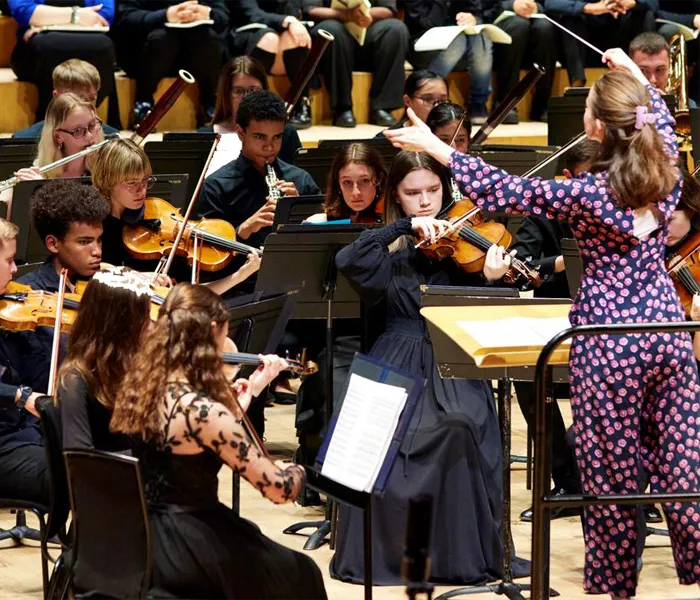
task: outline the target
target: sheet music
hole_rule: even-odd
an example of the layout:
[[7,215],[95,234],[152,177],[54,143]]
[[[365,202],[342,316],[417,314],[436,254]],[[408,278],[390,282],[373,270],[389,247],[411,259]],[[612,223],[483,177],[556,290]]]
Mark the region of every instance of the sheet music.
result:
[[489,24],[480,24],[473,26],[461,26],[457,25],[449,26],[434,27],[425,32],[415,43],[414,50],[417,52],[443,50],[447,48],[456,37],[461,34],[470,35],[477,35],[483,32],[492,42],[508,44],[512,42],[511,36],[495,25]]
[[398,424],[399,418],[407,400],[407,392],[403,388],[373,381],[353,373],[351,375],[346,395],[331,438],[321,472],[325,476],[352,489],[360,491],[371,492],[381,469]]
[[562,331],[571,327],[568,317],[533,318],[519,317],[478,321],[457,321],[458,326],[475,340],[482,347],[502,347],[507,348],[530,347],[538,347],[543,346],[555,335]]

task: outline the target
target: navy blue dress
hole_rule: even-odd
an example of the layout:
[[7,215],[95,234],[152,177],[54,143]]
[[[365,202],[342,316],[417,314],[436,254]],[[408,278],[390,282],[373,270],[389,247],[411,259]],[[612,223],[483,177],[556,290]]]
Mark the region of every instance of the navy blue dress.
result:
[[[414,250],[413,244],[390,254],[388,246],[401,236],[411,234],[410,219],[406,218],[384,228],[365,231],[356,241],[339,252],[336,260],[338,268],[369,305],[386,304],[386,327],[371,350],[372,356],[409,372],[422,375],[427,381],[426,390],[415,412],[395,465],[382,495],[373,499],[373,546],[374,584],[401,585],[400,565],[405,537],[408,499],[422,493],[434,495],[431,581],[448,583],[476,583],[500,577],[502,570],[502,470],[499,432],[492,394],[487,382],[440,378],[425,322],[420,314],[420,285],[484,285],[478,276],[464,274],[452,261],[432,262]],[[331,565],[332,577],[359,584],[364,578],[362,546],[362,513],[357,509],[340,507],[337,550]]]

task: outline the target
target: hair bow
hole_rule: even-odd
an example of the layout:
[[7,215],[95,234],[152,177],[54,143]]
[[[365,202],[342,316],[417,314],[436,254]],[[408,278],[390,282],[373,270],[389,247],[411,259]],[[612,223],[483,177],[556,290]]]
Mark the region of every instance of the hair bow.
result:
[[636,107],[635,111],[636,115],[635,128],[640,131],[646,124],[653,124],[656,120],[657,115],[653,113],[649,113],[647,106],[641,105]]

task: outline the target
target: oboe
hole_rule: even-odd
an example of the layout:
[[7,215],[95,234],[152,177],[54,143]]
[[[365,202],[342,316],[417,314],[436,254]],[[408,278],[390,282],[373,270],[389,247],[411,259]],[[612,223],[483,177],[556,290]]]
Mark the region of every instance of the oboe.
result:
[[277,186],[278,180],[274,169],[271,164],[267,163],[266,166],[267,174],[265,179],[268,187],[269,195],[270,200],[277,201],[282,197],[282,194]]

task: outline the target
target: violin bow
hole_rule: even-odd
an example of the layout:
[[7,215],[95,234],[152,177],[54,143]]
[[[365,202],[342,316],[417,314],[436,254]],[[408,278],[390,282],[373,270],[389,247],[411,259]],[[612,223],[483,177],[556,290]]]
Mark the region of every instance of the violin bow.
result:
[[696,176],[700,170],[700,161],[697,166],[695,168],[691,174],[691,176]]
[[67,280],[67,269],[62,269],[59,276],[59,281],[58,292],[56,302],[56,314],[54,326],[54,332],[52,342],[52,349],[49,376],[47,395],[55,397],[56,389],[56,379],[58,368],[58,360],[63,311],[63,305]]
[[178,230],[176,237],[164,268],[162,274],[167,276],[171,267],[177,251],[181,242],[193,209],[194,204],[199,194],[210,165],[216,151],[218,145],[221,138],[220,134],[217,134],[214,140],[205,164],[203,168],[181,224]]
[[547,20],[554,25],[581,43],[585,45],[592,50],[596,52],[602,56],[604,56],[604,52],[583,38],[573,32],[561,24],[544,13],[539,13],[541,17]]
[[572,139],[566,144],[532,167],[520,176],[524,178],[531,177],[536,173],[553,161],[559,158],[571,149],[583,141],[587,136],[585,130]]

